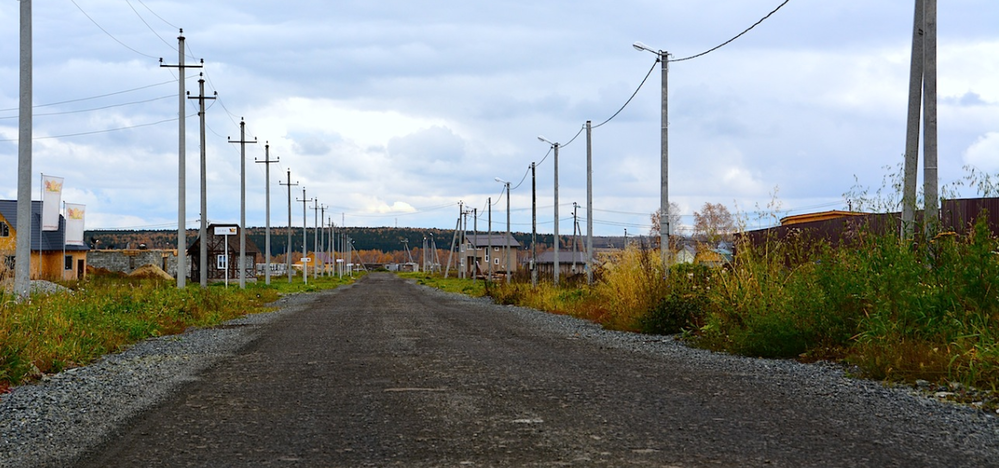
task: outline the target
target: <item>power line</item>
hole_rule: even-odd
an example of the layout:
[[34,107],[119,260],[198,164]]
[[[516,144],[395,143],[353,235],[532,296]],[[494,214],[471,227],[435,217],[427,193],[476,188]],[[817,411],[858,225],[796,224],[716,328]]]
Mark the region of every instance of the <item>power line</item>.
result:
[[159,57],[154,56],[144,53],[129,46],[117,38],[104,28],[98,23],[77,4],[76,0],[70,0],[89,20],[103,32],[112,39],[124,47],[140,55],[150,58],[154,59],[158,59]]
[[[177,118],[172,118],[154,122],[134,125],[130,126],[76,133],[45,136],[37,136],[32,138],[33,142],[35,140],[56,139],[97,134],[105,133],[158,125],[164,123],[180,120]],[[0,142],[14,142],[19,141],[16,139],[0,139]],[[187,115],[189,118],[198,114]]]
[[[39,108],[71,103],[102,98],[126,93],[168,84],[176,82],[176,79],[173,80],[147,85],[135,88],[115,92],[88,97],[50,103],[33,105],[32,108]],[[20,110],[17,108],[10,108],[6,109],[0,109],[0,112],[15,111]]]
[[126,0],[126,3],[130,8],[148,29],[165,44],[171,49],[175,51],[178,49],[168,42],[153,29],[145,20],[134,7],[129,0]]
[[596,125],[594,125],[590,128],[598,128],[611,121],[621,112],[627,107],[637,94],[644,85],[654,69],[660,60],[657,58],[648,72],[634,92],[628,99],[621,107],[621,108],[606,120]]
[[175,29],[179,30],[180,28],[167,21],[150,8],[141,0],[135,0],[151,13],[166,24],[174,28]]
[[694,59],[705,55],[727,45],[745,34],[770,17],[790,1],[791,0],[785,0],[768,14],[746,29],[737,35],[719,45],[698,54],[678,59],[669,59],[668,62],[679,62]]
[[[101,107],[58,112],[44,113],[33,113],[33,116],[47,116],[62,115],[95,111],[146,103],[175,97],[175,95],[166,95],[168,96],[163,96],[140,101],[136,101],[109,105]],[[19,117],[16,115],[12,116],[0,116],[0,120],[5,119],[15,119]]]

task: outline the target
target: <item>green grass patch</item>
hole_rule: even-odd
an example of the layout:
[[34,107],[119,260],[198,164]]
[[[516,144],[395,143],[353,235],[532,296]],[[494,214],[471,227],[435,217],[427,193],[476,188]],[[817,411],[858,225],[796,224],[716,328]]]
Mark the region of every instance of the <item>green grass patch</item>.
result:
[[249,283],[244,291],[231,284],[227,287],[218,282],[201,289],[196,283],[178,290],[173,283],[160,280],[102,277],[96,276],[73,285],[74,292],[45,295],[32,295],[29,301],[16,302],[11,294],[0,295],[0,390],[28,381],[39,376],[86,364],[105,354],[119,351],[139,341],[152,337],[179,333],[190,327],[210,327],[243,315],[267,311],[267,305],[283,294],[314,291],[336,287],[352,280],[348,278],[310,278],[307,285],[299,276],[289,284],[285,278],[273,278],[270,287],[261,282]]

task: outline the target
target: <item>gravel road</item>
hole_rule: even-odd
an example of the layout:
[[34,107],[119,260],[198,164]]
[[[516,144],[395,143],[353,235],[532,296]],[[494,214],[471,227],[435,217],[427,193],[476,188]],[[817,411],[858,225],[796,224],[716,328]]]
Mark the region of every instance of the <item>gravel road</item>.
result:
[[999,466],[999,418],[872,382],[848,379],[838,366],[743,358],[691,349],[671,339],[605,331],[583,321],[434,291],[386,274],[370,274],[353,286],[334,291],[283,298],[279,312],[248,317],[219,328],[149,341],[97,363],[15,391],[0,398],[0,467],[306,466],[658,466],[681,467],[718,466],[907,466],[975,467]]

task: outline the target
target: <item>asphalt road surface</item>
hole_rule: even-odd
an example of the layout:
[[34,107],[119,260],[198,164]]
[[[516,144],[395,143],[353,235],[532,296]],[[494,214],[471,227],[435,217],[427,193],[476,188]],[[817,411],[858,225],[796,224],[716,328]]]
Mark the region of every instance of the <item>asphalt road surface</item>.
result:
[[810,383],[791,374],[772,381],[757,366],[744,370],[703,361],[730,357],[699,352],[696,362],[684,356],[593,339],[555,327],[541,326],[522,311],[431,291],[388,274],[370,274],[351,287],[312,295],[312,306],[274,322],[238,355],[215,366],[153,409],[142,414],[80,462],[80,466],[109,467],[203,466],[207,467],[510,466],[824,466],[996,466],[995,452],[974,450],[975,443],[951,438],[938,421],[921,422],[917,416],[882,411],[881,395],[860,396],[834,389],[808,389]]

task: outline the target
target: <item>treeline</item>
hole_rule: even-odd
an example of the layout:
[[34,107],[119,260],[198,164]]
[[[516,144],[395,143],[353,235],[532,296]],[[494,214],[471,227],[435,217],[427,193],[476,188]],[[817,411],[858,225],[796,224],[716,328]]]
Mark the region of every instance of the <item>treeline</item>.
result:
[[[410,251],[421,249],[425,237],[431,249],[430,243],[434,241],[438,249],[449,250],[454,236],[454,229],[427,229],[379,227],[375,228],[354,227],[336,230],[337,248],[340,249],[341,233],[352,239],[354,250],[389,252],[404,252],[407,238]],[[92,249],[177,249],[177,230],[91,230],[85,232],[85,240]],[[316,250],[316,235],[311,227],[303,237],[303,228],[291,228],[290,245],[287,227],[271,227],[271,256],[278,256],[289,252],[301,252],[305,241],[308,252]],[[266,233],[264,227],[251,227],[246,230],[247,237],[262,253],[266,244]],[[553,235],[537,234],[538,249],[544,250],[553,246]],[[525,247],[530,246],[531,233],[513,232],[512,236]],[[186,235],[187,247],[192,246],[198,236],[198,229],[188,229]],[[597,245],[614,244],[616,238],[601,238]],[[569,245],[572,236],[561,236],[563,245]],[[328,239],[322,242],[324,246],[328,244]]]

